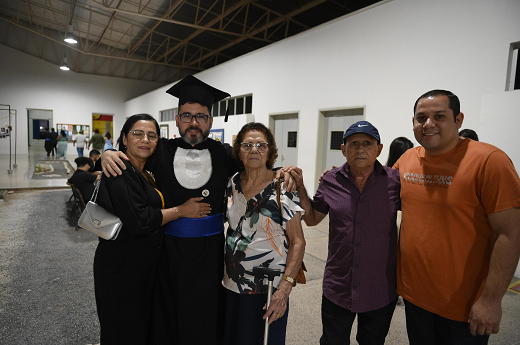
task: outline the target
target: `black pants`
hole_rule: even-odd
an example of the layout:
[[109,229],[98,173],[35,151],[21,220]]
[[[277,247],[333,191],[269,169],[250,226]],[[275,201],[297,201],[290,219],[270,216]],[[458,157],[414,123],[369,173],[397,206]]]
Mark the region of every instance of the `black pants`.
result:
[[322,296],[322,314],[323,334],[320,340],[320,345],[329,345],[350,344],[350,336],[352,325],[357,314],[358,317],[358,329],[356,339],[360,345],[369,345],[384,344],[395,308],[397,299],[394,300],[385,307],[372,311],[361,313],[356,313],[341,307],[330,301],[324,296]]
[[[224,329],[224,345],[262,345],[264,341],[265,320],[262,318],[265,313],[263,308],[267,301],[267,294],[239,294],[226,289],[226,319]],[[288,302],[287,309],[282,318],[275,320],[269,327],[268,345],[281,345],[285,344],[286,336],[286,332],[289,310],[289,300]]]
[[484,345],[488,343],[489,335],[480,335],[472,336],[469,327],[469,323],[451,320],[438,315],[421,308],[404,299],[405,304],[406,320],[406,324],[408,335],[410,345]]

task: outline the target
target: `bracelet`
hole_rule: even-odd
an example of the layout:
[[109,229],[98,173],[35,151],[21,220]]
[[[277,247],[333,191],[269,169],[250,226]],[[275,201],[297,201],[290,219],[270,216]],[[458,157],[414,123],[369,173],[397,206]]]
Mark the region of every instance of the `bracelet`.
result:
[[181,217],[180,213],[176,207],[173,207],[173,211],[174,209],[177,213],[179,217],[180,219]]
[[292,278],[285,275],[283,275],[282,278],[282,280],[284,280],[290,283],[294,288],[296,285],[296,280]]

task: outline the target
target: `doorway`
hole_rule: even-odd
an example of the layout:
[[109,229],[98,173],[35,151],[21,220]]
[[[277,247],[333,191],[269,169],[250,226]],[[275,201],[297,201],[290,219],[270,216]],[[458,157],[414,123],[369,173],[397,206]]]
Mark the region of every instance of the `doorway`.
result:
[[[341,150],[341,144],[343,144],[343,136],[347,128],[356,122],[364,120],[364,108],[359,108],[341,109],[337,110],[321,111],[319,128],[323,128],[318,133],[318,143],[322,145],[317,150],[318,154],[316,168],[316,176],[319,177],[325,169],[330,169],[334,166],[340,166],[347,161]],[[316,185],[316,190],[318,186],[318,177],[316,179]]]
[[31,109],[27,109],[28,122],[28,146],[41,146],[43,147],[45,139],[41,139],[41,133],[45,132],[47,127],[50,131],[53,126],[53,110]]
[[270,115],[270,127],[273,132],[278,150],[278,156],[273,167],[280,167],[290,165],[297,166],[298,160],[298,128],[299,122],[298,117],[298,113],[290,113],[286,114]]
[[114,139],[113,124],[113,115],[109,115],[97,113],[93,113],[92,116],[92,134],[94,133],[96,129],[99,130],[99,134],[105,136],[108,131],[111,135],[114,141],[114,146],[115,144],[115,140],[118,138],[119,134],[118,132]]

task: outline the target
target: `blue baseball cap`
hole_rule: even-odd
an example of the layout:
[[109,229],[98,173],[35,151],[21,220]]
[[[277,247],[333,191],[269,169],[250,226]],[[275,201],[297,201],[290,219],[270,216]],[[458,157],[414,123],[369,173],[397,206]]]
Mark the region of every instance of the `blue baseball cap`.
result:
[[355,134],[360,134],[362,133],[367,134],[375,138],[376,139],[378,144],[380,144],[380,136],[378,131],[370,122],[366,121],[358,121],[350,126],[345,132],[343,139],[344,140],[350,136],[354,135]]

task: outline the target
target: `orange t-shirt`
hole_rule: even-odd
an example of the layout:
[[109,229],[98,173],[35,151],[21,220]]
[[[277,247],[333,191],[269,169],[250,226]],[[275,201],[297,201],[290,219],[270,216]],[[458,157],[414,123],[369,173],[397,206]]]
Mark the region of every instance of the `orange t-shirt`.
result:
[[487,215],[500,211],[520,206],[520,179],[509,157],[503,151],[491,145],[466,139],[449,152],[435,156],[426,155],[423,146],[408,150],[393,167],[399,169],[401,182],[402,218],[400,234],[400,242],[397,257],[397,290],[399,294],[417,306],[451,320],[467,322],[471,307],[480,296],[487,276],[492,248],[497,236],[492,230]]

